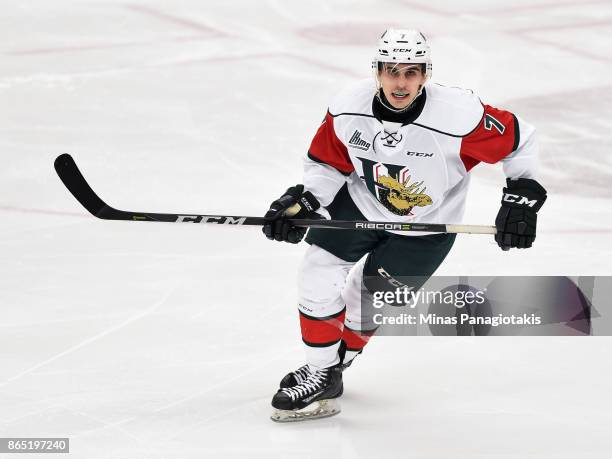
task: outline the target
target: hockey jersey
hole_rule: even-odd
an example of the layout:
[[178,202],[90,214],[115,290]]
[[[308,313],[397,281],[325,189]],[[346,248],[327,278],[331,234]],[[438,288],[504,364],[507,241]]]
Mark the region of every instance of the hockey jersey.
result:
[[[409,223],[460,223],[463,216],[471,169],[481,162],[490,163],[502,162],[505,176],[534,178],[538,151],[534,135],[534,128],[510,112],[485,105],[472,91],[428,83],[424,89],[424,104],[418,116],[410,123],[391,122],[375,117],[372,106],[376,91],[372,80],[364,80],[346,89],[333,100],[323,121],[312,140],[304,165],[304,186],[314,194],[323,207],[329,205],[341,187],[347,182],[349,195],[366,218],[372,221],[397,221]],[[397,232],[410,237],[415,234]]]

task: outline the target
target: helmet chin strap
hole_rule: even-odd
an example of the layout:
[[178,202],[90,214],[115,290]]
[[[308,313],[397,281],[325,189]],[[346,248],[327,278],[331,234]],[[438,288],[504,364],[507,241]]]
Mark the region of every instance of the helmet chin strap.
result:
[[424,85],[419,85],[419,87],[416,95],[409,105],[401,109],[398,109],[392,106],[386,99],[386,97],[381,97],[382,89],[379,83],[378,91],[376,96],[384,107],[396,113],[402,113],[408,111],[414,104],[417,99],[422,93]]

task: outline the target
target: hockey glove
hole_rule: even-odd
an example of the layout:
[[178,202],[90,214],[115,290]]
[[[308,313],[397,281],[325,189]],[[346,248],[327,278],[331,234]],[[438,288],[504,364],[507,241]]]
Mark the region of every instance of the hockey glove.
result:
[[497,232],[494,239],[503,251],[512,248],[530,248],[535,240],[536,234],[537,214],[547,198],[546,191],[536,180],[525,178],[513,179],[507,178],[507,186],[503,190],[503,196],[501,202],[501,207],[495,221]]
[[300,219],[309,218],[324,218],[315,212],[320,206],[316,198],[308,191],[304,192],[304,186],[300,184],[289,188],[279,199],[273,201],[264,217],[266,221],[263,231],[267,238],[271,240],[282,241],[293,243],[299,243],[303,238],[308,228],[295,226],[288,221],[288,218]]

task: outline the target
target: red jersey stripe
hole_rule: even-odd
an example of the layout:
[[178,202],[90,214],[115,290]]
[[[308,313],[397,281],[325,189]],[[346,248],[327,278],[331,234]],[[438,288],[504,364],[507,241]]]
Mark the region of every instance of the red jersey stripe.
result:
[[495,163],[506,157],[518,147],[519,135],[518,122],[515,116],[510,112],[492,107],[488,105],[484,105],[485,110],[482,118],[478,126],[469,134],[461,139],[460,156],[464,164],[467,172],[480,162]]
[[333,167],[344,174],[349,174],[355,169],[352,164],[346,147],[336,135],[334,127],[334,119],[328,111],[324,120],[318,129],[310,145],[309,154],[313,159]]

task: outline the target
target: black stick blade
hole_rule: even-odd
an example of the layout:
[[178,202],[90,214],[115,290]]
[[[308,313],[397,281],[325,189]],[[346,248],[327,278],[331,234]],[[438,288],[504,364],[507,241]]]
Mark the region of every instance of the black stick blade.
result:
[[55,170],[62,181],[67,188],[78,201],[94,216],[98,216],[106,205],[96,194],[87,182],[78,168],[74,160],[69,154],[65,153],[57,157],[54,163]]
[[78,168],[74,160],[70,155],[65,153],[57,157],[54,163],[55,170],[64,184],[76,199],[94,216],[101,219],[112,220],[151,221],[176,222],[180,215],[174,214],[162,214],[154,213],[134,212],[118,210],[108,205],[95,193]]
[[[108,214],[115,214],[117,211],[109,206],[100,199],[89,185],[78,168],[74,160],[70,155],[65,153],[57,157],[54,163],[55,170],[62,181],[67,188],[78,201],[93,215],[99,218],[109,218]],[[113,219],[117,219],[117,215],[113,215]]]

